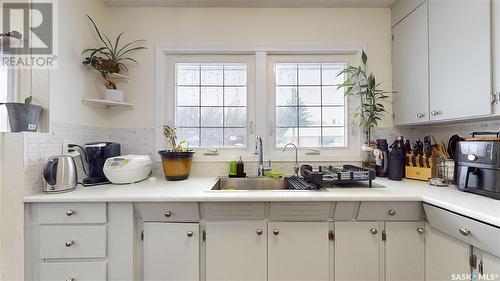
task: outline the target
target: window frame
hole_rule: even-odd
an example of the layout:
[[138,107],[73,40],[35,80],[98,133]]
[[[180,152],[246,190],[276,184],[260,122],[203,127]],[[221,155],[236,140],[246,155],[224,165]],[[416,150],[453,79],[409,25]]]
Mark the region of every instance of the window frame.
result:
[[[156,48],[155,57],[155,147],[158,151],[167,147],[162,132],[163,124],[173,125],[174,116],[172,94],[173,87],[168,83],[167,75],[175,75],[168,70],[168,66],[174,56],[220,55],[253,56],[253,72],[249,66],[247,76],[253,75],[254,82],[248,81],[248,87],[253,87],[252,91],[247,90],[247,117],[247,124],[248,128],[247,137],[247,149],[238,151],[234,148],[226,148],[218,149],[216,153],[211,153],[210,150],[196,149],[195,161],[223,162],[236,159],[240,154],[244,161],[257,161],[254,152],[254,138],[258,135],[262,136],[264,141],[264,158],[276,161],[290,161],[295,160],[295,153],[291,148],[284,152],[280,149],[275,149],[275,109],[268,104],[275,103],[274,89],[269,82],[270,73],[268,57],[280,55],[300,56],[333,56],[344,55],[352,57],[351,64],[361,64],[361,51],[368,48],[363,45],[282,45],[274,46],[252,45],[164,45],[159,44]],[[335,147],[329,148],[320,148],[319,150],[299,149],[299,160],[304,162],[325,161],[333,162],[340,161],[363,161],[363,156],[361,150],[361,133],[356,122],[350,117],[357,99],[349,97],[347,115],[345,123],[348,129],[348,147],[342,148]],[[157,154],[155,160],[160,160]]]
[[[12,68],[7,68],[7,101],[5,102],[12,102],[16,101],[16,91],[17,87],[16,82],[16,77],[17,73],[16,69]],[[9,132],[10,130],[10,125],[8,121],[5,128],[0,127],[0,132]],[[8,120],[7,112],[5,108],[5,116],[2,116],[2,118],[5,117],[4,120]]]

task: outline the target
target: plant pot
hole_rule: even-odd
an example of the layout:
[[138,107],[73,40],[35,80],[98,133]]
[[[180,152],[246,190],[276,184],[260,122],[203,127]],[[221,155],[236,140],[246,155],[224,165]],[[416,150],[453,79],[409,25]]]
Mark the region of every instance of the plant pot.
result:
[[106,89],[105,96],[105,100],[117,102],[123,102],[125,101],[124,97],[124,93],[120,90],[114,89]]
[[176,152],[165,150],[157,152],[161,155],[163,169],[166,180],[173,181],[184,180],[188,178],[189,176],[193,155],[196,151]]
[[38,123],[42,107],[37,105],[28,104],[22,103],[5,103],[8,113],[11,132],[21,132],[25,131],[32,132],[36,132],[38,127]]

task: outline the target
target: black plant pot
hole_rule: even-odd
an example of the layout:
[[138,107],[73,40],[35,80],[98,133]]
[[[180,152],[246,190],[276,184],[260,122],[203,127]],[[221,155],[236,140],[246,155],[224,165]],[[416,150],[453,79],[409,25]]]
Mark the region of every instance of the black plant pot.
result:
[[5,103],[8,113],[11,132],[21,132],[25,131],[32,132],[36,132],[38,127],[38,123],[40,115],[42,108],[41,106],[22,103]]
[[188,178],[189,176],[193,155],[196,151],[176,152],[167,150],[163,150],[158,152],[161,156],[163,169],[166,180],[173,181],[184,180]]

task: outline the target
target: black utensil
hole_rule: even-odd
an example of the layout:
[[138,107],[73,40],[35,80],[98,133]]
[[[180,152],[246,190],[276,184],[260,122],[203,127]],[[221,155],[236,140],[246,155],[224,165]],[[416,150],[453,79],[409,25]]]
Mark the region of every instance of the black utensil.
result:
[[[447,150],[448,154],[451,159],[455,159],[457,146],[459,142],[463,140],[462,138],[457,135],[453,135],[449,140]],[[476,134],[473,134],[473,138],[475,135]]]
[[432,151],[432,147],[430,137],[428,136],[427,135],[424,139],[424,151],[426,159],[426,164],[427,168],[430,168],[430,162],[429,160],[431,156]]

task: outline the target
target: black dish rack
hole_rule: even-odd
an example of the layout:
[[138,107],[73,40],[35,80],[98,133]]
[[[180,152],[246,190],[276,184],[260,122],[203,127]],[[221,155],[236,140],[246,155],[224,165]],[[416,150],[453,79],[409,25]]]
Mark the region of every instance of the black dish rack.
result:
[[344,165],[340,168],[331,166],[319,166],[317,171],[314,171],[312,166],[308,165],[302,165],[300,169],[301,174],[305,181],[316,186],[321,187],[331,187],[334,185],[350,184],[362,181],[369,181],[369,187],[372,187],[372,182],[376,177],[375,171],[373,170],[360,167],[353,165]]

